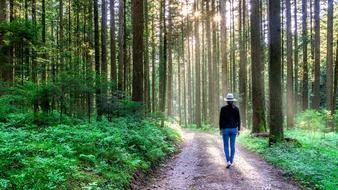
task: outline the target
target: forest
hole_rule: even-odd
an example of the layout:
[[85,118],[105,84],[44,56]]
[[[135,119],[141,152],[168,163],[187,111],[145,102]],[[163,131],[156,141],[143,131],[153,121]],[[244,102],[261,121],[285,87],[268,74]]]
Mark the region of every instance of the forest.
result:
[[[265,189],[247,175],[259,173],[264,183],[269,183],[273,189],[336,189],[338,185],[337,167],[338,117],[338,2],[334,0],[0,0],[0,189],[227,189]],[[219,133],[220,108],[225,105],[224,98],[229,92],[235,95],[241,118],[241,133],[238,137],[239,151],[238,160],[244,160],[246,164],[238,164],[232,169],[240,174],[228,174],[220,161],[211,162],[207,159],[223,160]],[[189,165],[204,166],[205,172],[186,169],[161,180],[150,180],[150,176],[170,160],[176,161],[175,154],[179,157],[177,165],[167,166],[179,170]],[[244,178],[249,186],[229,186],[230,179],[219,179],[215,176],[221,174],[236,178]],[[274,167],[268,173],[260,168],[258,162],[267,168]],[[210,177],[197,179],[197,175]],[[269,179],[281,178],[272,183]],[[199,155],[195,164],[194,154]],[[256,154],[265,161],[252,156]],[[217,170],[209,171],[214,165]],[[219,186],[212,186],[215,180]]]

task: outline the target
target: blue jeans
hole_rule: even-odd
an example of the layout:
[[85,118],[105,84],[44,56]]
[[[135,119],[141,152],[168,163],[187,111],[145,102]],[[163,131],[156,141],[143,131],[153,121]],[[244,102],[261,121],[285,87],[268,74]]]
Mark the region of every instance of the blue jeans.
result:
[[[237,132],[237,128],[224,128],[226,129],[222,129],[222,134],[224,146],[224,150],[227,162],[229,162],[229,160],[232,164],[233,162],[235,151],[235,143]],[[230,151],[229,148],[229,139],[230,141]]]

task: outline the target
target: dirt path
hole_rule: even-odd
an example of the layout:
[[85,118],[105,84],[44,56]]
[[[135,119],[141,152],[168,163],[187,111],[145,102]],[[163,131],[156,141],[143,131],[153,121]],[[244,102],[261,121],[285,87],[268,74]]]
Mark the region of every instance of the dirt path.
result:
[[225,160],[220,136],[204,133],[187,130],[182,130],[182,135],[184,138],[182,152],[175,157],[174,159],[163,165],[155,175],[149,179],[145,185],[138,189],[147,190],[157,189],[160,190],[213,190],[230,189],[253,190],[269,189],[274,190],[281,189],[285,190],[292,189],[302,189],[293,182],[287,180],[282,176],[282,172],[273,167],[256,155],[244,149],[243,147],[237,146],[234,165],[231,169],[225,169]]

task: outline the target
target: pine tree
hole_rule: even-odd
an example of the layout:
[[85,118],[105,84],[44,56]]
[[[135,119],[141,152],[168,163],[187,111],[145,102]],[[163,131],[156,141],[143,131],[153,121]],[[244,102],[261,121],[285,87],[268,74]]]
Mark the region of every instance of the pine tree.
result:
[[269,140],[270,144],[281,141],[283,138],[283,124],[282,103],[281,80],[281,31],[280,10],[281,12],[280,5],[280,0],[269,0],[269,45],[269,95],[270,101],[269,99],[270,107],[270,138]]
[[132,96],[134,101],[143,102],[143,69],[143,55],[144,51],[143,42],[144,22],[143,7],[144,5],[143,0],[133,0],[132,3],[132,19],[133,41],[133,83]]

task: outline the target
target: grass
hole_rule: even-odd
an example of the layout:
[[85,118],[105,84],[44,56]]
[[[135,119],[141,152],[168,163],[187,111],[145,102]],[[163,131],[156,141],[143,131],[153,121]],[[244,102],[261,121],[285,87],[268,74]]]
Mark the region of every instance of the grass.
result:
[[0,123],[0,189],[123,189],[130,183],[135,172],[143,171],[147,171],[154,162],[175,151],[175,141],[179,139],[178,133],[168,127],[161,127],[158,122],[150,119],[137,119],[129,117],[115,118],[113,122],[103,121],[99,122],[79,124],[72,126],[59,124],[55,126],[42,128],[28,126],[20,128],[8,127],[6,123]]
[[289,130],[285,131],[285,136],[297,139],[302,144],[302,148],[292,143],[284,143],[276,144],[270,147],[268,145],[268,138],[257,138],[250,136],[249,131],[242,132],[238,139],[238,142],[247,148],[256,152],[263,156],[267,161],[283,169],[286,173],[300,181],[306,186],[315,189],[337,189],[338,185],[338,152],[337,150],[338,134],[334,133],[311,132],[300,130]]

